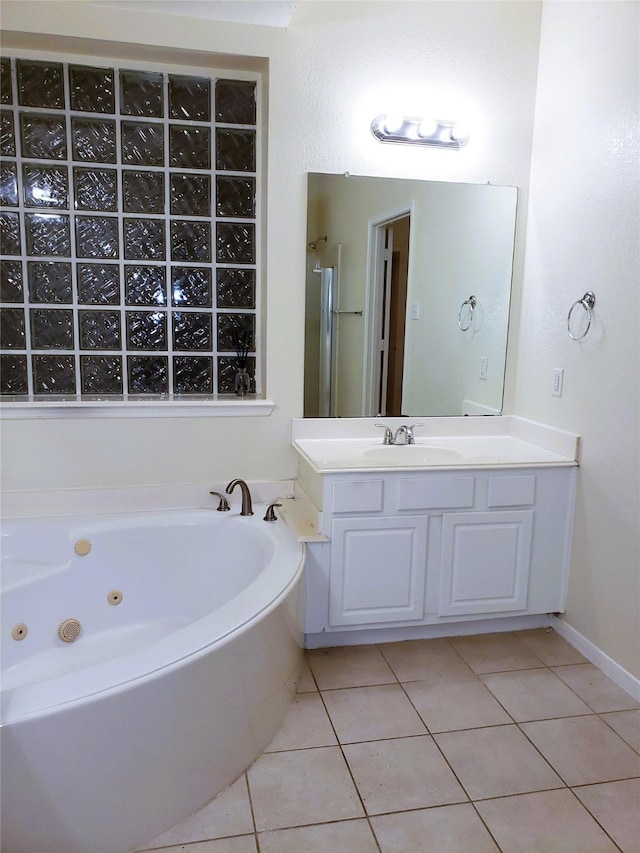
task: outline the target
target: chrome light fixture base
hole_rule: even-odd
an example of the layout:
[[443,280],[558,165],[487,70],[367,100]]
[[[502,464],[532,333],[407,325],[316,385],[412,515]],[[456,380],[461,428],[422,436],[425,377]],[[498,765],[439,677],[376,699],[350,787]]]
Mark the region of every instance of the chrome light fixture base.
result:
[[374,136],[380,141],[385,142],[406,143],[456,149],[462,148],[469,142],[470,134],[459,122],[440,120],[429,120],[420,118],[395,117],[383,114],[378,116],[372,121],[371,130]]

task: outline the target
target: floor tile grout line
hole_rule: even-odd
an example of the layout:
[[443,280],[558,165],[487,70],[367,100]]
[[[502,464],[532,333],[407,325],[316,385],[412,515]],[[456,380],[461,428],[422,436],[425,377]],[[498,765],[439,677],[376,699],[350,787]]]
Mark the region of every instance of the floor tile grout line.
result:
[[617,849],[624,853],[621,847],[617,844],[613,838],[593,812],[590,810],[586,804],[582,802],[571,787],[568,788],[571,794],[577,802],[577,803],[583,807],[605,834],[611,841]]
[[257,851],[260,853],[260,847],[257,835],[257,826],[255,818],[255,814],[251,790],[251,786],[249,780],[249,771],[255,762],[255,760],[244,772],[245,781],[249,803],[251,818],[253,826],[253,833]]
[[[628,709],[611,709],[607,711],[597,711],[587,699],[583,697],[569,684],[556,673],[554,673],[562,682],[569,689],[590,708],[592,709],[594,714],[619,713],[625,710],[638,710],[634,708]],[[596,670],[610,680],[614,686],[622,690],[625,694],[630,695],[622,688],[618,685],[597,667],[588,661],[586,664],[576,664],[573,666],[590,666],[595,667]],[[549,668],[553,671],[552,667]]]
[[368,811],[361,793],[344,750],[333,721],[322,695],[322,691],[319,691],[322,703],[337,741],[339,749],[355,790],[362,808],[364,815],[377,847],[380,853],[382,852],[378,839],[369,817]]
[[389,668],[393,676],[398,684],[402,685],[402,683],[391,663],[385,655],[380,646],[382,644],[375,644],[376,649],[382,657],[386,664]]
[[[596,715],[616,734],[636,753],[640,756],[640,747],[638,749],[634,746],[622,735],[604,718],[607,714],[616,713],[625,713],[625,711],[608,711],[606,712],[596,712]],[[639,709],[626,709],[632,711]]]

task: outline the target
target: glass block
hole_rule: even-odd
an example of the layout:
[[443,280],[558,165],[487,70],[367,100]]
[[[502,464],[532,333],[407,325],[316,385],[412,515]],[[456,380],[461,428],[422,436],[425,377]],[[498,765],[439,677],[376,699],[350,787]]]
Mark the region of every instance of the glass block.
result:
[[76,216],[75,220],[76,226],[76,253],[78,258],[118,258],[118,220],[114,217],[82,216]]
[[248,223],[239,224],[223,222],[217,222],[216,227],[216,260],[221,263],[255,263],[255,225]]
[[174,392],[178,394],[213,394],[213,359],[209,357],[188,357],[180,356],[173,359],[174,382]]
[[173,119],[190,120],[211,122],[211,104],[210,79],[186,76],[169,75],[169,116]]
[[121,349],[120,316],[120,311],[92,310],[78,310],[78,317],[80,340],[80,349],[84,350],[91,349],[107,350],[112,349]]
[[[218,357],[218,393],[223,394],[230,394],[235,392],[235,378],[238,371],[237,359],[228,357]],[[247,360],[246,369],[252,381],[252,389],[255,389],[255,358],[250,356]]]
[[256,290],[255,279],[255,270],[222,268],[218,268],[216,272],[216,282],[217,304],[218,308],[256,308],[255,294]]
[[117,211],[118,207],[117,184],[117,172],[113,169],[96,169],[77,167],[73,169],[75,203],[75,209],[101,211]]
[[109,68],[92,67],[75,65],[69,65],[69,72],[71,110],[99,113],[115,113],[115,93],[114,70]]
[[13,118],[13,114],[5,109],[0,112],[0,155],[4,157],[12,157],[16,156],[15,140]]
[[122,175],[123,185],[123,208],[126,213],[141,213],[164,214],[165,210],[164,187],[164,176],[161,172],[135,171],[125,170]]
[[116,163],[116,126],[115,121],[106,119],[89,119],[75,117],[71,119],[72,131],[72,147],[74,160],[85,162]]
[[78,299],[79,303],[100,305],[111,304],[120,304],[119,267],[114,264],[88,264],[78,263],[77,268],[77,277]]
[[2,355],[0,358],[0,394],[5,395],[23,395],[28,393],[27,358],[25,355]]
[[178,311],[173,313],[173,345],[175,350],[185,351],[194,350],[203,350],[212,351],[212,313],[182,312]]
[[219,217],[255,218],[256,212],[255,204],[256,194],[255,178],[239,178],[219,176],[216,179],[216,212]]
[[64,109],[65,104],[64,99],[63,67],[61,63],[45,62],[17,59],[18,101],[21,106],[60,109]]
[[0,166],[0,205],[7,206],[17,206],[18,202],[17,177],[17,167],[15,163],[2,163]]
[[120,82],[120,111],[124,115],[162,118],[164,114],[163,107],[163,73],[121,70],[119,74]]
[[25,317],[23,308],[3,308],[0,313],[0,348],[5,349],[26,349]]
[[55,355],[35,355],[33,359],[34,394],[75,394],[76,389],[75,380],[75,365],[73,356]]
[[215,120],[218,122],[236,124],[256,124],[256,86],[255,81],[217,80],[215,88]]
[[68,210],[68,177],[67,168],[63,166],[44,166],[32,164],[23,164],[23,190],[25,205],[31,207],[63,208]]
[[211,169],[211,136],[209,128],[174,125],[170,125],[169,132],[169,165],[178,168]]
[[217,128],[216,133],[216,170],[222,170],[240,172],[256,172],[256,138],[255,131],[251,131]]
[[22,155],[26,158],[61,160],[67,158],[66,131],[66,122],[63,116],[43,114],[21,113],[20,118],[22,149]]
[[22,262],[4,260],[0,262],[0,302],[7,303],[15,303],[24,301],[24,292],[22,268]]
[[126,311],[127,333],[127,348],[133,350],[167,350],[167,318],[165,313],[159,312]]
[[129,390],[129,394],[168,394],[168,357],[156,357],[131,356],[127,358]]
[[171,222],[171,260],[211,262],[210,230],[210,224],[188,221],[176,220]]
[[164,165],[164,129],[162,124],[154,124],[123,121],[121,127],[122,161],[125,164],[144,166],[155,166],[160,167]]
[[0,61],[0,102],[3,104],[12,104],[13,102],[11,71],[11,65],[10,58],[4,56]]
[[31,343],[33,349],[73,349],[73,311],[69,309],[42,309],[30,309]]
[[255,314],[221,313],[217,316],[217,334],[218,350],[238,352],[245,348],[252,352],[255,348]]
[[212,307],[212,294],[211,269],[198,268],[172,267],[172,305],[179,307]]
[[165,306],[167,302],[166,289],[166,275],[164,266],[131,266],[127,265],[125,269],[125,301],[126,305],[145,306]]
[[69,215],[34,213],[27,213],[25,217],[25,223],[27,254],[31,256],[58,256],[69,257],[71,253]]
[[121,356],[84,355],[80,357],[81,393],[86,395],[97,394],[122,394],[123,390],[122,360]]
[[173,173],[170,180],[171,184],[171,215],[202,216],[211,217],[211,180],[209,176],[188,174],[179,174]]
[[27,273],[29,293],[29,300],[34,303],[73,303],[71,264],[63,262],[28,261],[27,266]]
[[4,212],[0,214],[0,254],[5,255],[21,255],[20,240],[20,223],[18,213]]
[[165,260],[165,220],[143,219],[124,219],[124,257],[129,260]]

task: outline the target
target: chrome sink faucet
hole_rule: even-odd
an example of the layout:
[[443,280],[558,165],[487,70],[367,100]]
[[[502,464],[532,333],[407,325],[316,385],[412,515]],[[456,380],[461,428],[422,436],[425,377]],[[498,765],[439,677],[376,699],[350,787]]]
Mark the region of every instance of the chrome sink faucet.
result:
[[415,439],[413,431],[415,427],[422,426],[423,423],[408,425],[401,425],[394,434],[388,426],[383,424],[376,424],[377,427],[383,428],[385,432],[383,440],[383,445],[411,445],[415,444]]
[[236,486],[240,486],[242,495],[241,516],[249,516],[253,515],[251,494],[247,483],[241,479],[234,479],[226,486],[226,493],[231,494]]
[[[401,425],[396,431],[393,438],[393,445],[399,445],[403,444],[407,445],[414,444],[415,442],[412,425]],[[405,440],[401,440],[403,436]]]

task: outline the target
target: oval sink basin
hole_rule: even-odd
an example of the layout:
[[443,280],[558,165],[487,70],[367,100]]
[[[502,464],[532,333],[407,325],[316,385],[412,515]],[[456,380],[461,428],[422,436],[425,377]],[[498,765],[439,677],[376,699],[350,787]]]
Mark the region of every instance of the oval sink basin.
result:
[[444,465],[456,462],[462,458],[462,454],[457,451],[439,446],[414,444],[416,445],[384,445],[373,448],[364,452],[365,457],[375,462],[392,466],[412,465]]

